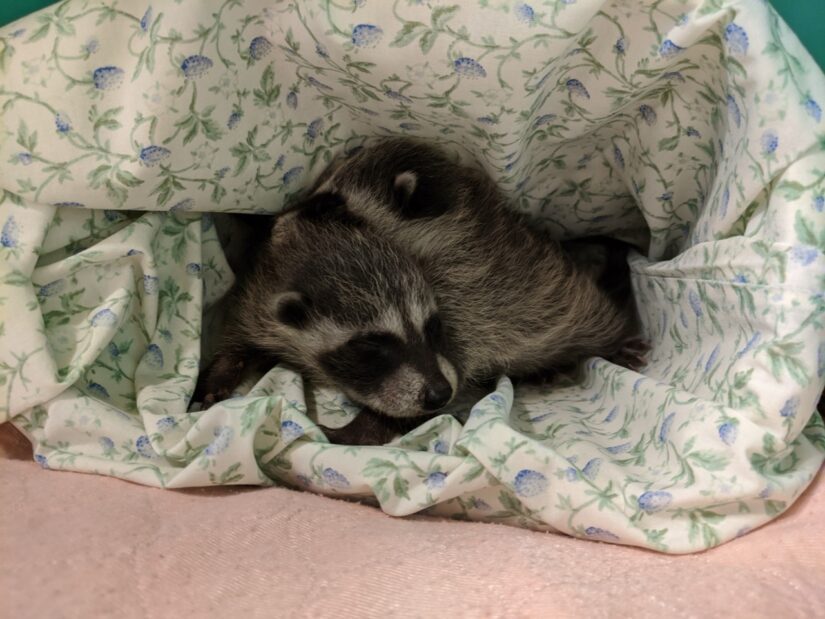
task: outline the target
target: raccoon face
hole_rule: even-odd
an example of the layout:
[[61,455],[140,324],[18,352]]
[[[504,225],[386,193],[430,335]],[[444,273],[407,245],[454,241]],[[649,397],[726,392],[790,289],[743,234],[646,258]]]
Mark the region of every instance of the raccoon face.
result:
[[390,417],[413,417],[436,411],[450,402],[458,387],[459,364],[447,358],[454,356],[437,310],[436,298],[418,263],[359,220],[346,214],[332,199],[316,197],[325,201],[314,210],[306,208],[285,222],[272,255],[291,257],[278,263],[278,290],[267,292],[267,316],[259,343],[319,383],[339,388],[354,402]]
[[315,302],[304,295],[291,293],[281,296],[277,312],[283,338],[291,340],[290,354],[284,355],[318,382],[339,388],[354,402],[390,417],[405,418],[433,413],[447,405],[455,395],[458,385],[458,369],[446,356],[447,343],[438,312],[432,312],[423,322],[415,316],[402,316],[397,307],[386,307],[381,315],[361,325],[342,324],[332,316],[324,316],[314,311]]
[[434,412],[444,407],[453,399],[457,386],[457,372],[455,367],[440,351],[444,343],[439,314],[432,314],[427,320],[421,333],[416,329],[405,329],[403,333],[380,329],[357,333],[345,342],[321,355],[320,364],[326,374],[354,401],[390,417],[411,417]]

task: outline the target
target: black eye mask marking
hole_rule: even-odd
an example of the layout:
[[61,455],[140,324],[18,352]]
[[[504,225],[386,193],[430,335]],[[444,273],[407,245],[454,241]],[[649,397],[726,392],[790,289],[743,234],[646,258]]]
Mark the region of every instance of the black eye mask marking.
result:
[[389,333],[370,333],[350,340],[337,348],[322,355],[320,359],[321,365],[331,378],[363,394],[370,394],[379,390],[384,379],[393,373],[403,362],[404,344],[398,337]]

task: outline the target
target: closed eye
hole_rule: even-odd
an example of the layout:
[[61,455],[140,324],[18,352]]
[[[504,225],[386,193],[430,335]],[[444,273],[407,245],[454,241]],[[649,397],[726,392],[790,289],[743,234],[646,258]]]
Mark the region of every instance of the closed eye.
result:
[[354,338],[347,343],[347,348],[353,352],[360,355],[388,355],[398,350],[403,346],[403,342],[394,334],[382,332],[364,334]]

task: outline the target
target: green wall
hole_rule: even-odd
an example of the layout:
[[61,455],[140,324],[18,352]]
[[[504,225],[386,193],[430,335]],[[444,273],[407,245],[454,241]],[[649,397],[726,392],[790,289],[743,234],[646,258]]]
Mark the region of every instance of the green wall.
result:
[[[825,68],[825,0],[771,0],[774,6],[799,37],[817,61],[821,67]],[[52,4],[52,0],[0,0],[0,25],[6,24],[35,10]],[[150,0],[146,0],[145,4],[150,4]],[[130,0],[134,2],[139,0]]]

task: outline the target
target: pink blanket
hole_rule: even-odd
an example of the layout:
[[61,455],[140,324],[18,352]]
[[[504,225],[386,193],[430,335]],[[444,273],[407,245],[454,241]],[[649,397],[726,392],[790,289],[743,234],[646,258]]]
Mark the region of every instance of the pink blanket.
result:
[[31,459],[30,446],[8,423],[0,427],[0,612],[2,617],[181,617],[226,616],[231,612],[244,617],[360,617],[427,616],[516,617],[539,616],[712,616],[733,613],[737,616],[810,617],[825,614],[825,536],[825,480],[821,473],[803,497],[780,519],[738,540],[699,555],[673,556],[490,524],[454,522],[424,517],[394,519],[373,508],[280,488],[260,489],[223,488],[182,491],[156,490],[105,477],[42,471]]

